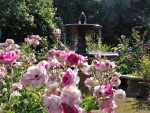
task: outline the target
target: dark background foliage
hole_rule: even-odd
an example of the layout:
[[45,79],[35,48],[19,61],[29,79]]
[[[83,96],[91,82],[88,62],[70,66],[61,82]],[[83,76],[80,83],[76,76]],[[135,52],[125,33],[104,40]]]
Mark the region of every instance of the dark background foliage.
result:
[[[130,37],[132,30],[130,29],[134,26],[143,26],[143,30],[147,29],[147,20],[149,19],[150,5],[150,0],[40,0],[4,0],[0,0],[0,27],[2,31],[3,42],[8,38],[12,38],[18,41],[22,41],[27,35],[36,34],[43,36],[48,36],[50,41],[54,41],[51,36],[55,27],[60,27],[65,34],[64,24],[69,24],[78,23],[81,12],[84,12],[87,18],[87,24],[100,24],[102,27],[102,42],[111,45],[118,45],[118,39],[121,35],[125,35],[126,37]],[[67,40],[69,44],[74,39],[70,39]]]
[[[57,9],[56,15],[62,18],[64,24],[69,24],[78,23],[78,20],[80,15],[82,11],[84,12],[87,18],[87,23],[94,24],[99,24],[103,27],[102,30],[102,39],[103,43],[108,43],[106,44],[114,45],[118,44],[118,38],[122,35],[124,35],[128,37],[131,35],[132,30],[131,30],[133,26],[142,26],[146,28],[147,23],[146,23],[149,16],[148,15],[149,10],[150,12],[149,4],[150,6],[150,1],[148,0],[54,0],[54,6],[58,8]],[[142,18],[143,20],[140,19]]]

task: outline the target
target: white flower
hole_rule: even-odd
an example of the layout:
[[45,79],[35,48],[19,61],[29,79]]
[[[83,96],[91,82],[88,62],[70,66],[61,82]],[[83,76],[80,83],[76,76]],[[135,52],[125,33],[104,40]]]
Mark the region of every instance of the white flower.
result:
[[125,90],[124,92],[122,89],[118,89],[117,91],[116,89],[115,96],[115,97],[119,99],[120,100],[124,100],[126,96]]
[[11,97],[17,96],[21,96],[21,94],[17,91],[13,91],[10,96]]

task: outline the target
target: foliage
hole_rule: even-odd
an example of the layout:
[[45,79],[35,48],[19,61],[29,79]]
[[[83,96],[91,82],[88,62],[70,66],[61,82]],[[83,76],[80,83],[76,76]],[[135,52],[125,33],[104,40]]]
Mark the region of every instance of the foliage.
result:
[[124,36],[128,37],[130,36],[132,32],[130,29],[134,26],[142,26],[146,27],[148,19],[149,19],[148,14],[149,10],[150,12],[149,4],[150,6],[150,1],[146,0],[98,0],[70,0],[72,1],[66,0],[54,0],[54,6],[58,8],[57,9],[56,15],[62,19],[64,24],[69,24],[78,23],[78,20],[80,15],[82,11],[84,12],[87,18],[87,23],[90,24],[98,24],[102,25],[102,42],[107,44],[108,45],[115,45],[115,46],[119,43],[118,41],[118,37],[122,36],[120,35],[126,35]]
[[94,110],[98,109],[98,103],[99,102],[95,103],[96,102],[94,98],[91,96],[89,97],[88,97],[84,99],[83,100],[81,104],[80,105],[81,107],[88,111],[90,111],[94,109]]
[[140,59],[140,71],[139,69],[138,74],[140,74],[140,76],[142,76],[145,80],[150,79],[150,60],[149,56],[145,55],[141,57],[143,58]]
[[[150,42],[148,38],[147,37],[149,36],[147,31],[145,31],[142,33],[139,31],[142,30],[137,27],[133,27],[132,30],[132,37],[130,38],[126,38],[126,37],[122,35],[120,40],[119,41],[120,43],[117,48],[112,48],[119,53],[119,57],[116,60],[116,64],[118,65],[117,67],[117,71],[118,71],[124,74],[130,74],[138,76],[144,76],[140,74],[141,66],[142,65],[141,62],[143,59],[143,56],[146,56],[149,57],[150,47],[149,49],[149,44]],[[147,57],[144,57],[144,59],[145,58]]]
[[87,38],[86,36],[87,50],[90,51],[101,51],[105,52],[110,50],[110,46],[109,46],[106,44],[102,44],[100,37],[98,37],[98,42],[97,43],[91,38],[93,37],[88,36]]
[[20,42],[24,40],[23,38],[27,36],[28,35],[37,34],[43,37],[47,36],[51,44],[53,40],[51,35],[53,35],[52,33],[54,29],[56,26],[53,21],[54,19],[55,9],[54,9],[52,4],[52,0],[45,0],[41,1],[31,0],[1,0],[0,3],[0,27],[2,31],[3,43],[7,38],[11,38],[15,40],[16,41]]

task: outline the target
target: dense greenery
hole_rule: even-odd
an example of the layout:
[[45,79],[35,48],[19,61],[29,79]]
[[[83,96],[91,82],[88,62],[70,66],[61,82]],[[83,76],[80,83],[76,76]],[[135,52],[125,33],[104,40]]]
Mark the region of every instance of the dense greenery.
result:
[[[150,1],[146,0],[44,0],[40,1],[32,0],[0,0],[0,28],[2,29],[2,33],[3,41],[7,38],[12,38],[19,42],[23,40],[23,38],[29,35],[33,34],[37,34],[43,37],[47,36],[51,43],[53,39],[51,35],[55,27],[58,27],[62,29],[63,35],[65,34],[65,30],[62,26],[66,24],[77,23],[79,22],[79,17],[82,11],[84,12],[87,18],[87,23],[98,24],[102,25],[102,42],[112,45],[118,45],[118,39],[122,35],[129,37],[132,31],[131,28],[134,26],[143,26],[143,30],[147,29],[147,23],[149,18],[148,13],[150,11],[149,4],[150,6]],[[74,40],[73,36],[69,37],[66,33],[67,39],[67,44],[72,46]]]
[[[53,0],[44,0],[40,1],[34,0],[0,0],[0,28],[2,29],[2,33],[3,41],[7,40],[6,39],[6,38],[10,38],[14,39],[19,42],[24,40],[22,39],[28,36],[26,35],[37,34],[43,37],[47,35],[50,39],[50,35],[52,35],[55,25],[53,21],[54,21],[54,19],[55,9],[54,9],[52,4]],[[51,40],[52,42],[52,39]]]
[[112,44],[116,45],[118,42],[118,38],[122,35],[129,37],[132,31],[131,28],[134,26],[144,26],[146,30],[146,28],[148,16],[147,15],[150,10],[149,5],[150,5],[150,1],[146,0],[99,0],[54,0],[54,6],[57,7],[57,11],[56,14],[57,16],[62,18],[64,24],[78,23],[78,20],[80,15],[82,11],[84,12],[87,18],[87,23],[95,24],[96,23],[102,25],[102,33],[103,39],[102,41],[112,45]]

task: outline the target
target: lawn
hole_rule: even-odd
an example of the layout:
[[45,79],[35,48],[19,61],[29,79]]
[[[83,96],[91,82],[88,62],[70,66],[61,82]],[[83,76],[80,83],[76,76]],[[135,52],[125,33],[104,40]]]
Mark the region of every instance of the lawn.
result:
[[[117,105],[118,106],[115,110],[115,113],[150,113],[150,98],[136,98],[136,93],[127,92],[127,97],[126,99],[122,101],[117,101],[116,99]],[[103,113],[99,111],[99,110],[95,110],[92,112],[97,113]]]

